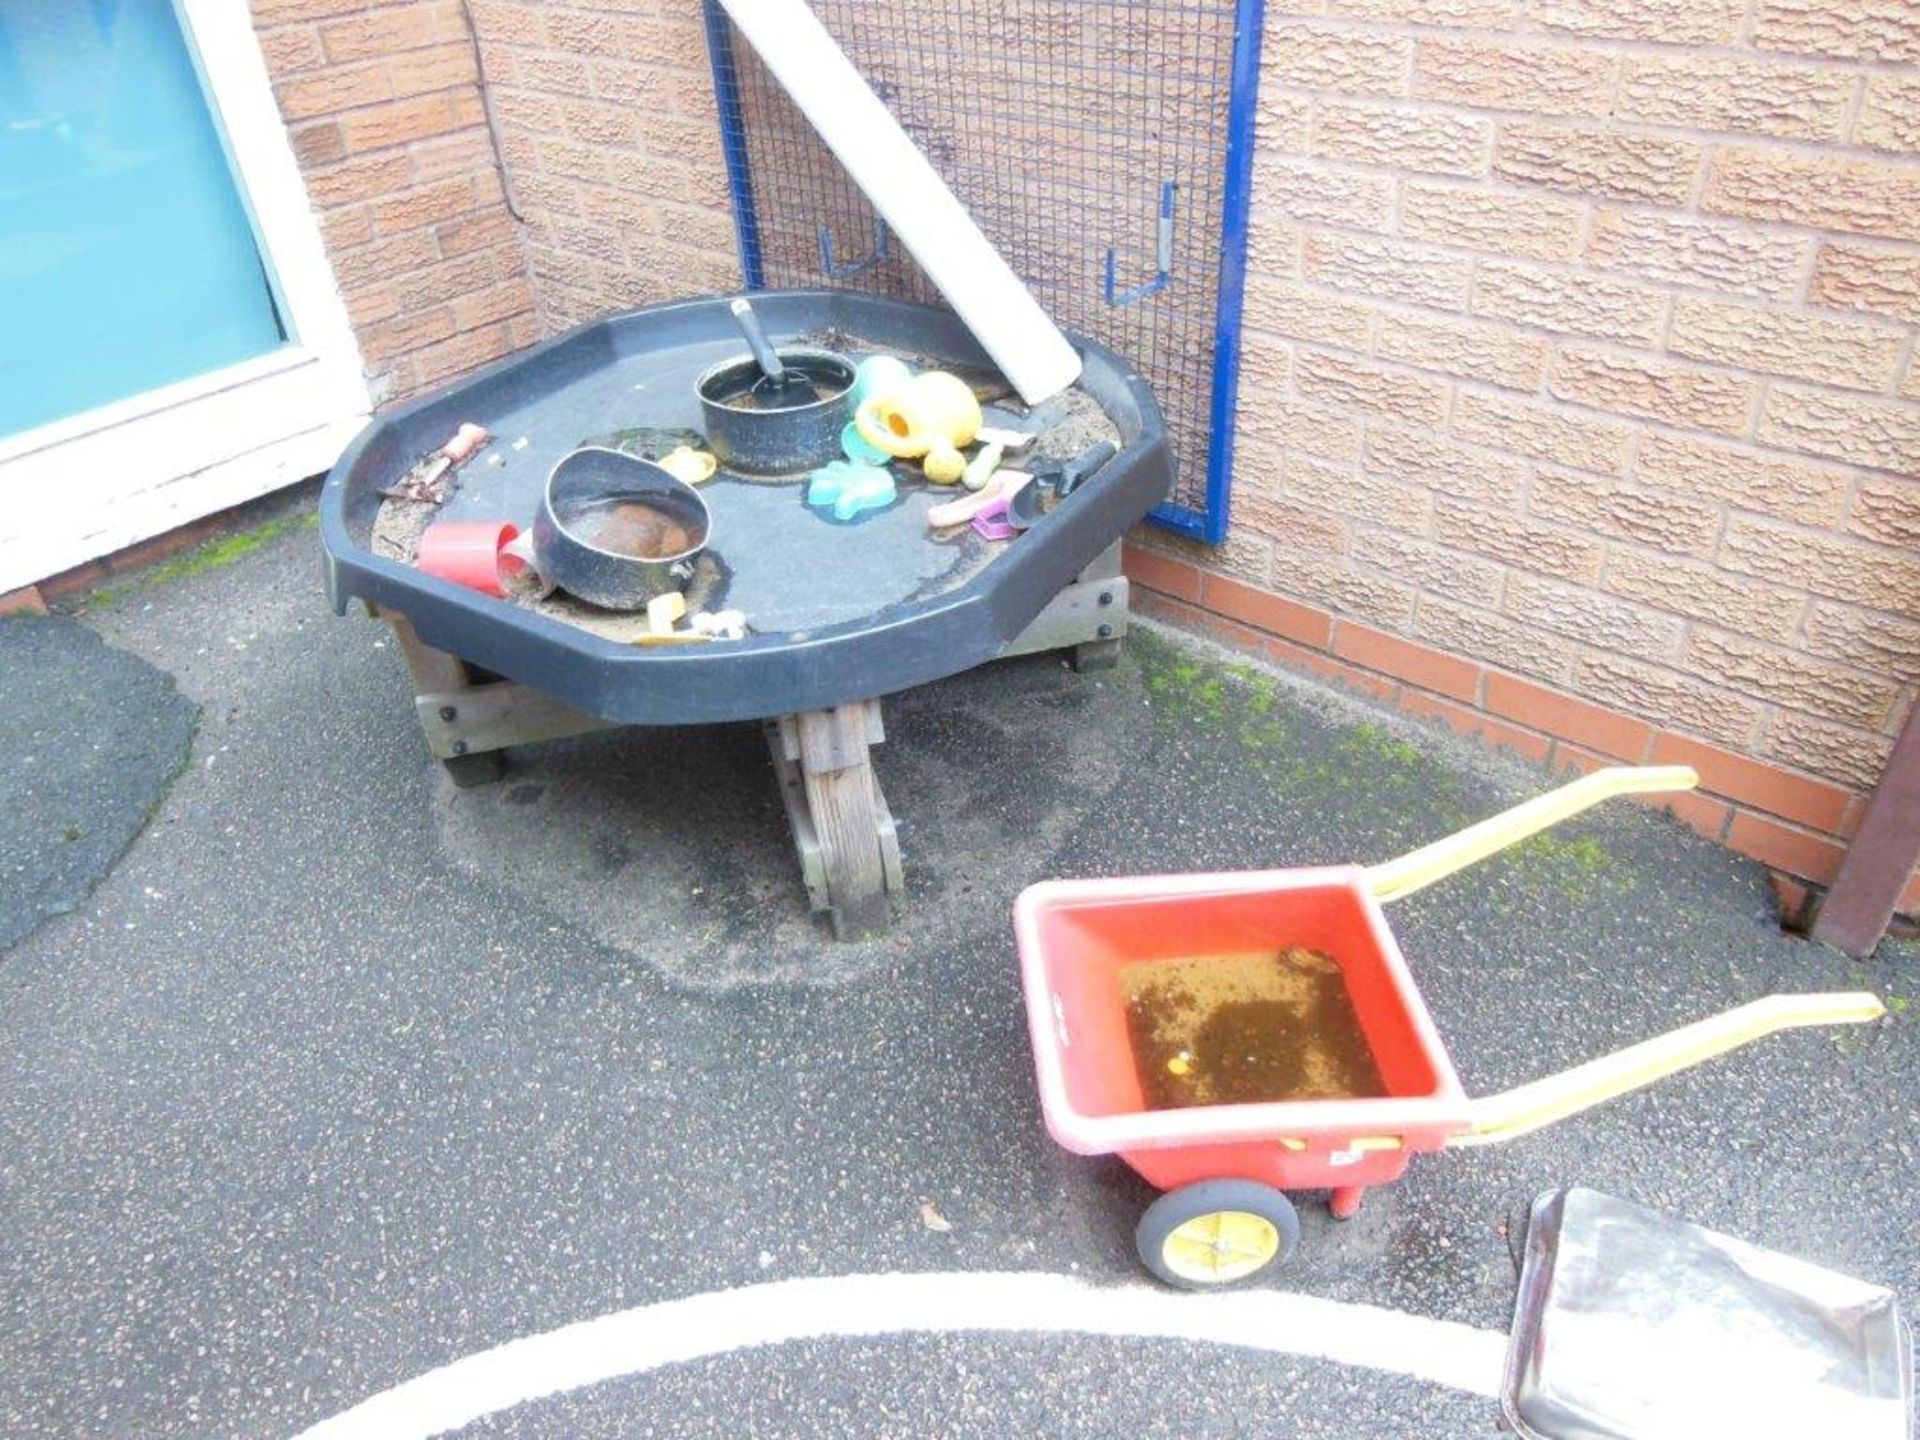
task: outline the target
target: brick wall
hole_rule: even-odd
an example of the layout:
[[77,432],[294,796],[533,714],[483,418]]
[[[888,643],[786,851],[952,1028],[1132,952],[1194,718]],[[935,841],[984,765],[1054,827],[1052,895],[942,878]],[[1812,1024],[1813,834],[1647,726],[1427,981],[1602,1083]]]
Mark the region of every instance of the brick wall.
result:
[[1859,0],[1327,0],[1268,8],[1233,536],[1217,553],[1150,534],[1135,568],[1151,585],[1252,629],[1239,638],[1317,649],[1321,663],[1354,668],[1407,703],[1540,756],[1696,760],[1719,800],[1691,802],[1686,819],[1798,875],[1826,881],[1909,706],[1920,659],[1920,374],[1914,360],[1920,274],[1920,7]]
[[522,0],[472,0],[514,196],[525,222],[526,253],[543,325],[550,332],[605,312],[689,294],[739,289],[741,283],[704,30],[696,0],[631,0],[575,5]]
[[[1879,0],[1314,0],[1268,6],[1233,533],[1216,551],[1143,530],[1130,560],[1151,606],[1555,764],[1682,759],[1701,765],[1709,792],[1678,807],[1689,823],[1800,878],[1829,880],[1914,691],[1920,653],[1920,381],[1920,9]],[[543,333],[622,306],[739,284],[698,0],[471,0]],[[343,0],[255,0],[290,110],[329,205],[329,228],[375,335],[410,341],[390,375],[399,389],[459,368],[448,346],[519,343],[523,313],[475,344],[451,299],[399,290],[381,217],[424,206],[418,231],[487,232],[498,287],[525,298],[490,170],[474,159],[457,183],[418,156],[480,145],[456,7],[419,0],[370,8]],[[446,137],[353,148],[353,116],[401,115],[428,78],[459,120]],[[409,27],[409,47],[326,45],[330,25]]]
[[476,81],[473,44],[458,0],[251,0],[257,33],[363,353],[376,401],[399,398],[529,343],[536,337],[531,291],[518,235],[505,206]]

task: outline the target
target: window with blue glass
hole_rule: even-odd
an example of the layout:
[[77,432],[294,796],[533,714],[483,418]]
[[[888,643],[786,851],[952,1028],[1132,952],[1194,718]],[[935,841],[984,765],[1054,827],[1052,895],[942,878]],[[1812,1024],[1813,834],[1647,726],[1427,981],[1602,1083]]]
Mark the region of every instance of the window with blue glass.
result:
[[199,76],[181,17],[170,0],[0,0],[0,437],[55,421],[271,352],[289,339],[262,254]]

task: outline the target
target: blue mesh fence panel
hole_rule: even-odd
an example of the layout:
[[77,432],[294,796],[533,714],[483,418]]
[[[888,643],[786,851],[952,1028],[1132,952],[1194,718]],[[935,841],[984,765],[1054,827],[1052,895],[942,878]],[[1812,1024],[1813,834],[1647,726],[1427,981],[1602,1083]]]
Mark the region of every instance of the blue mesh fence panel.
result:
[[[1178,468],[1175,493],[1154,518],[1185,534],[1215,542],[1225,534],[1262,0],[811,0],[815,13],[1055,320],[1125,355],[1153,385],[1163,409]],[[713,0],[707,0],[707,21],[743,267],[750,288],[840,286],[939,304],[940,296]]]

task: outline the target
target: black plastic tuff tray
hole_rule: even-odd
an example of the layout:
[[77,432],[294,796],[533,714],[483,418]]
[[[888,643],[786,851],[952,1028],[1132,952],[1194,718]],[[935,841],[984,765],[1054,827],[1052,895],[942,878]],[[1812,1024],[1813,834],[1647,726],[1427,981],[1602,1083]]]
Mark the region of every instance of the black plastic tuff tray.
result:
[[[745,351],[723,297],[668,303],[597,320],[402,406],[363,430],[330,472],[320,499],[320,526],[330,597],[338,613],[355,597],[407,615],[423,642],[611,722],[658,725],[744,720],[794,713],[897,692],[991,661],[1084,568],[1168,494],[1173,474],[1161,414],[1147,384],[1110,350],[1076,338],[1085,366],[1080,383],[1121,435],[1121,451],[1097,475],[1015,541],[931,538],[923,514],[951,490],[906,484],[894,506],[839,525],[804,505],[800,480],[774,485],[719,476],[702,488],[715,520],[709,548],[730,575],[719,604],[744,610],[755,633],[741,642],[637,648],[504,600],[489,598],[373,552],[370,537],[385,486],[467,420],[488,426],[502,464],[466,463],[444,518],[501,518],[528,528],[551,466],[582,442],[641,426],[701,428],[694,378],[717,359]],[[836,291],[756,292],[754,305],[777,344],[831,330],[878,347],[958,366],[988,368],[988,359],[954,315],[928,307]]]

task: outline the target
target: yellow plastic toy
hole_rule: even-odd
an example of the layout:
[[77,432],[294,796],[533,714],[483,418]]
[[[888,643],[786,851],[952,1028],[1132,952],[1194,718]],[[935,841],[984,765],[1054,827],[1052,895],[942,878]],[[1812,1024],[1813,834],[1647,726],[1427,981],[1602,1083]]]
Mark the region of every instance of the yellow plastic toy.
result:
[[928,480],[941,485],[952,485],[964,478],[967,463],[959,451],[941,442],[929,451],[923,463],[923,472]]
[[659,465],[677,478],[690,485],[698,485],[711,478],[717,471],[717,459],[712,453],[685,445],[681,445],[660,459]]
[[959,452],[976,438],[984,422],[979,403],[971,387],[950,372],[930,371],[916,376],[906,384],[866,398],[855,413],[855,425],[862,439],[898,459],[922,458],[927,477],[937,483],[957,483],[965,471],[965,461]]
[[649,633],[658,636],[672,633],[677,622],[687,614],[687,608],[684,594],[678,591],[668,591],[650,600],[646,606]]

